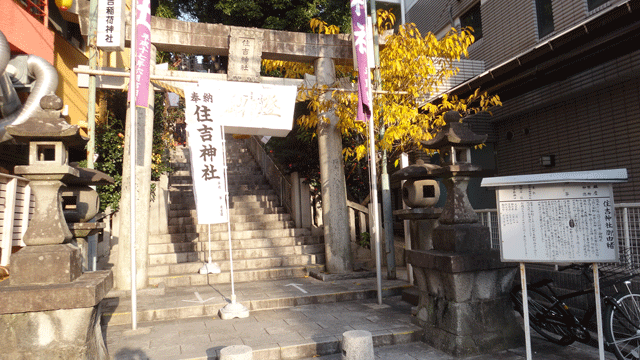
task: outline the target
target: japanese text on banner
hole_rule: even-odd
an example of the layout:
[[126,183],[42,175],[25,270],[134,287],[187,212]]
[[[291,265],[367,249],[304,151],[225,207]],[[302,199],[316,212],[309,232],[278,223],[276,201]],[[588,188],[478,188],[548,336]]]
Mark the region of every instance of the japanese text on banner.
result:
[[224,144],[222,138],[222,128],[218,122],[214,121],[212,101],[214,97],[204,89],[194,86],[186,89],[186,117],[188,141],[191,149],[191,155],[192,173],[198,221],[201,224],[209,224],[226,223],[228,219],[226,201],[227,185],[225,177],[224,160]]
[[148,105],[150,74],[150,64],[151,36],[150,23],[151,19],[150,8],[150,0],[137,0],[136,13],[136,67],[135,71],[136,91],[136,106],[147,107]]
[[354,38],[356,54],[356,59],[358,70],[358,105],[357,120],[367,121],[371,115],[370,80],[367,55],[366,5],[366,0],[351,0],[351,4],[352,26]]

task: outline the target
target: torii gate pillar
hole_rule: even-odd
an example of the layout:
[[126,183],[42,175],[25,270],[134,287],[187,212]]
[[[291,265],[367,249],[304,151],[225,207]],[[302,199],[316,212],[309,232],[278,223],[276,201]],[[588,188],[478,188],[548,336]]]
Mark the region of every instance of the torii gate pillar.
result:
[[[329,273],[337,274],[351,272],[353,269],[350,242],[346,188],[342,150],[342,137],[336,126],[338,119],[333,111],[324,114],[331,122],[321,121],[318,126],[318,139],[322,188],[322,204],[326,261],[326,268]],[[334,60],[328,58],[319,58],[314,63],[318,85],[333,85],[336,80]],[[328,92],[325,96],[332,96]]]

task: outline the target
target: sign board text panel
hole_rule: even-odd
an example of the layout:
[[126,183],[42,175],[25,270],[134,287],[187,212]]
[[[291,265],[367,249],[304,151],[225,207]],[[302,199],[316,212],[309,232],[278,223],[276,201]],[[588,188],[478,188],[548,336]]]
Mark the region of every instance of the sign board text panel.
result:
[[502,242],[501,249],[503,261],[546,262],[607,262],[618,261],[617,233],[615,223],[615,210],[613,204],[613,193],[611,183],[567,183],[565,184],[546,184],[506,186],[498,189],[498,200],[500,229]]

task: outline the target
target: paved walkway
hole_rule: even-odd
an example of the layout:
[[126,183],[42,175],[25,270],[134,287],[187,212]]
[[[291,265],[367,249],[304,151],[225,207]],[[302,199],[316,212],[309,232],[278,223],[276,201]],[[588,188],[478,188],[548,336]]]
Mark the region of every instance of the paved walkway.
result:
[[[400,293],[410,285],[405,280],[383,280],[383,304],[377,305],[376,278],[323,281],[309,278],[234,284],[238,302],[251,310],[248,318],[221,320],[217,313],[227,302],[231,292],[230,285],[216,285],[188,288],[147,290],[138,292],[138,325],[136,330],[131,330],[130,317],[131,305],[129,296],[115,292],[109,293],[112,297],[103,302],[103,332],[110,355],[115,359],[218,359],[218,351],[226,346],[244,344],[253,347],[253,360],[272,359],[305,359],[338,360],[342,333],[349,330],[367,330],[372,333],[377,359],[399,360],[426,359],[442,360],[454,358],[421,342],[421,329],[411,323],[412,306],[401,298]],[[581,344],[561,348],[536,337],[533,340],[534,359],[599,359],[597,349]],[[525,349],[522,347],[498,353],[467,358],[476,360],[495,359],[525,359]],[[614,359],[613,354],[607,353],[607,359]]]

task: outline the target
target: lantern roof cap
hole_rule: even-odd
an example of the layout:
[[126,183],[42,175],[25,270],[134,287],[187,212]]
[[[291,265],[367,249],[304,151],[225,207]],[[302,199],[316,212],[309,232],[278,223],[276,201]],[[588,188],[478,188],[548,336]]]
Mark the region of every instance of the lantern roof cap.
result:
[[439,149],[451,146],[462,146],[469,147],[481,144],[485,142],[487,138],[487,135],[478,135],[469,129],[465,124],[460,121],[461,116],[458,112],[453,110],[444,114],[444,118],[446,125],[430,140],[422,141],[423,146],[430,149]]
[[81,135],[79,126],[68,123],[65,118],[61,116],[62,102],[60,98],[55,95],[46,95],[41,99],[40,104],[42,110],[38,111],[31,117],[19,124],[6,126],[6,130],[16,141],[26,143],[33,141],[61,141],[68,146],[82,145],[88,141],[88,138]]

